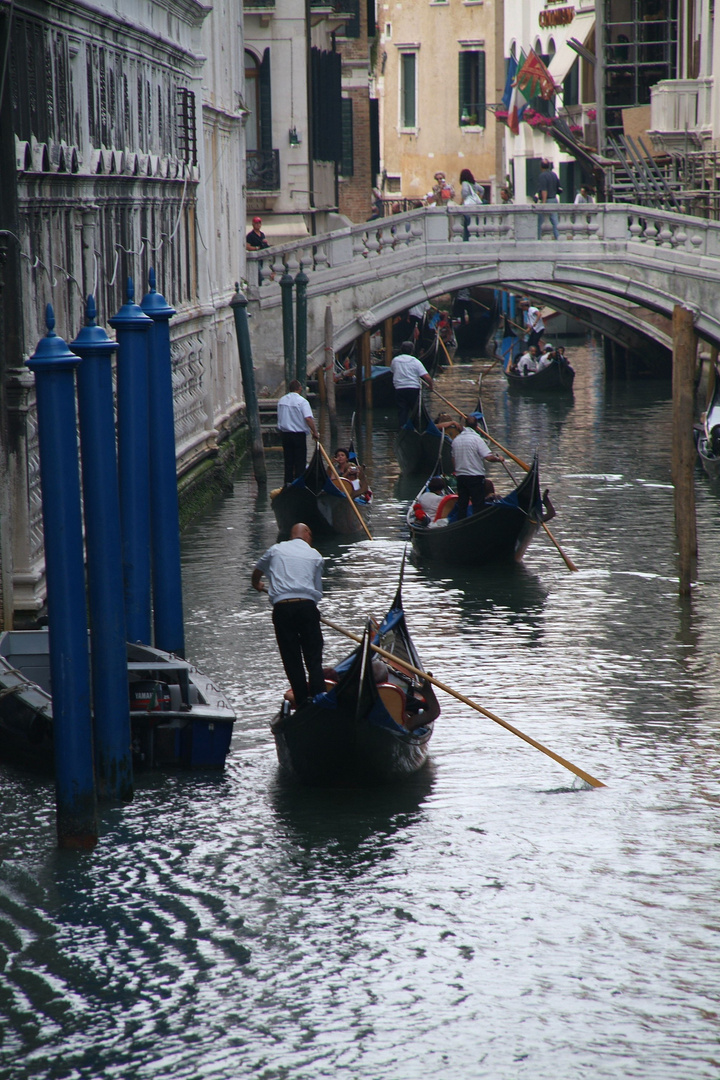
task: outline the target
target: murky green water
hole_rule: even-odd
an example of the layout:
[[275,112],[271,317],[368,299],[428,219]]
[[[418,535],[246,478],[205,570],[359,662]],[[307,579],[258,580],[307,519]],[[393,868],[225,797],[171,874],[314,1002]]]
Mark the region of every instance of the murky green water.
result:
[[[697,1080],[718,1076],[720,813],[718,746],[720,687],[720,496],[698,472],[699,583],[690,602],[678,600],[669,459],[671,409],[668,384],[605,385],[599,355],[591,345],[572,349],[578,372],[573,400],[544,403],[510,399],[496,370],[484,377],[484,402],[492,434],[526,461],[539,448],[543,479],[559,511],[550,529],[580,570],[572,575],[547,539],[536,540],[521,567],[451,572],[408,566],[404,591],[409,625],[431,672],[608,784],[603,790],[586,791],[560,766],[452,698],[444,697],[432,744],[432,767],[403,788],[369,792],[297,792],[280,786],[268,724],[284,686],[266,602],[248,587],[253,560],[275,539],[275,520],[249,474],[183,538],[188,653],[226,688],[241,713],[223,776],[160,775],[142,779],[131,807],[103,811],[101,840],[92,855],[56,851],[52,788],[10,768],[1,768],[0,989],[0,1076],[10,1078],[143,1078],[441,1080],[574,1080],[578,1076]],[[375,414],[372,431],[358,431],[377,499],[370,523],[375,540],[327,545],[325,614],[355,631],[368,613],[380,615],[393,595],[405,542],[403,513],[418,484],[399,479],[392,457],[392,421]],[[454,367],[439,383],[442,393],[465,408],[473,401],[479,365]],[[345,654],[344,640],[327,630],[327,660]],[[509,483],[500,466],[492,466],[498,487]]]

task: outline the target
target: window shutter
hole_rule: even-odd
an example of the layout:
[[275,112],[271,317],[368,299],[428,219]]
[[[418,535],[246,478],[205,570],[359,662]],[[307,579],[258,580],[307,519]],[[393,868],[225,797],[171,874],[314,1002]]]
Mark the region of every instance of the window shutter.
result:
[[266,48],[263,53],[263,57],[259,67],[259,102],[260,124],[260,149],[267,151],[272,150],[272,117],[271,94],[270,49]]

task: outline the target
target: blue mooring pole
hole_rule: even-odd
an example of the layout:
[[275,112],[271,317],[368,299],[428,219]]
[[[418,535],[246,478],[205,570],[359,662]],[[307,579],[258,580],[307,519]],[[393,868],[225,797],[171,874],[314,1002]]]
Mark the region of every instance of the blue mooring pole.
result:
[[89,849],[95,846],[98,833],[94,782],[88,634],[86,611],[83,542],[75,401],[75,371],[81,360],[54,331],[55,317],[51,304],[46,309],[47,335],[41,339],[26,365],[35,373],[49,629],[55,765],[58,846],[69,849]]
[[133,780],[120,517],[113,400],[112,355],[117,346],[97,324],[95,299],[90,295],[86,305],[86,323],[70,346],[83,361],[78,368],[77,379],[90,620],[94,748],[98,793],[105,798],[126,801],[133,798]]
[[118,459],[126,632],[128,641],[151,644],[151,581],[148,359],[148,333],[154,323],[134,302],[134,285],[130,277],[127,284],[127,301],[109,322],[116,330],[119,352],[117,367],[117,405]]
[[178,492],[169,319],[177,313],[156,289],[156,272],[151,268],[149,272],[149,291],[142,300],[140,307],[152,321],[148,359],[150,502],[154,645],[164,650],[185,657]]

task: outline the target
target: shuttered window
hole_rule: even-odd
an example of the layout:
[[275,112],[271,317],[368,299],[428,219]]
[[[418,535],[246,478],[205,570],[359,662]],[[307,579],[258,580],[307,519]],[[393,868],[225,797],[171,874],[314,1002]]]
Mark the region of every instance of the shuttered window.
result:
[[486,76],[486,56],[483,50],[463,50],[459,55],[459,113],[458,120],[460,126],[485,126],[486,94],[485,88]]
[[404,129],[413,129],[417,127],[416,106],[416,64],[417,58],[414,52],[401,53],[400,121],[400,126]]

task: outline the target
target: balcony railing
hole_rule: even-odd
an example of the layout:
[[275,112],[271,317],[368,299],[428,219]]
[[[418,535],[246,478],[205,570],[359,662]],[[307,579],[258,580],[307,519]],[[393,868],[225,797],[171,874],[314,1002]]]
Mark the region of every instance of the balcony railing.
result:
[[251,150],[246,153],[246,187],[248,192],[261,192],[265,193],[280,190],[279,149],[265,150]]
[[245,13],[256,11],[260,11],[275,10],[276,0],[245,0],[243,9]]

